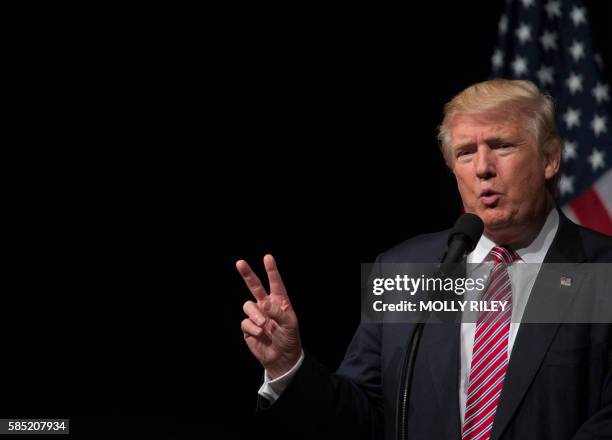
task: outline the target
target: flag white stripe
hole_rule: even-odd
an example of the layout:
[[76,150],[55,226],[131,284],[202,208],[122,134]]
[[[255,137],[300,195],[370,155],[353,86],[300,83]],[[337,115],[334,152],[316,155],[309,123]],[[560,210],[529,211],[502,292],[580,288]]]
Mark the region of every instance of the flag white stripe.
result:
[[602,203],[605,207],[609,214],[612,218],[612,168],[605,173],[597,180],[593,186],[595,191],[597,192]]

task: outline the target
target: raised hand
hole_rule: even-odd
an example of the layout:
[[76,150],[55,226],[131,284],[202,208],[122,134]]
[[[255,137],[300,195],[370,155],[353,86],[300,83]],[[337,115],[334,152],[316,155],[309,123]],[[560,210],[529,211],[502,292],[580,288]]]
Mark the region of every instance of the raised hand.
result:
[[293,309],[274,259],[272,255],[266,254],[264,258],[264,265],[268,276],[270,293],[267,292],[258,277],[244,260],[237,261],[236,266],[239,272],[257,302],[249,301],[244,303],[243,309],[248,317],[241,322],[241,328],[246,342],[250,350],[266,370],[271,379],[277,378],[291,369],[299,359],[302,350],[297,317]]

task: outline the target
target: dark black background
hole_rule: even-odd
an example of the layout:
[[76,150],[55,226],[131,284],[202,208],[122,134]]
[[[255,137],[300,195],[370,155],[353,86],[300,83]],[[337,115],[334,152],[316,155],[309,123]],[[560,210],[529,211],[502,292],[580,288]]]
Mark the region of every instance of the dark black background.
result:
[[[333,371],[337,366],[359,320],[359,263],[372,261],[380,251],[415,235],[451,227],[461,208],[452,177],[443,164],[435,138],[443,104],[468,85],[487,78],[503,1],[414,3],[405,10],[317,10],[298,7],[242,10],[199,15],[194,11],[131,15],[118,25],[110,22],[83,43],[80,32],[67,32],[42,47],[40,67],[62,79],[46,82],[44,74],[32,73],[31,88],[48,124],[27,128],[42,148],[21,153],[16,168],[20,178],[8,189],[17,201],[11,235],[19,249],[9,256],[18,300],[5,302],[3,331],[15,348],[46,341],[40,349],[4,366],[7,379],[3,406],[6,416],[71,416],[74,435],[86,438],[222,438],[257,437],[250,429],[263,371],[247,349],[240,330],[243,303],[251,297],[234,268],[236,259],[246,258],[263,277],[262,255],[274,254],[298,314],[304,347]],[[596,44],[608,65],[612,62],[609,5],[588,1]]]
[[[209,47],[217,63],[209,88],[212,98],[209,139],[214,152],[208,186],[212,202],[209,213],[215,226],[209,229],[211,282],[203,290],[218,299],[210,311],[218,318],[209,340],[214,354],[212,392],[221,396],[213,413],[222,419],[239,420],[251,411],[263,372],[240,338],[239,323],[243,318],[240,305],[250,297],[233,267],[236,259],[245,258],[265,276],[261,259],[267,251],[275,255],[299,317],[304,347],[332,370],[336,368],[359,320],[358,281],[359,263],[372,261],[379,252],[410,236],[451,227],[461,208],[452,177],[443,164],[435,138],[443,105],[465,86],[488,77],[499,15],[504,5],[501,1],[415,4],[402,13],[389,11],[384,17],[368,16],[367,12],[320,24],[320,16],[297,24],[290,19],[278,24],[259,16],[245,27],[237,26],[210,33]],[[596,44],[608,63],[612,62],[608,18],[612,16],[601,2],[589,2]],[[232,426],[219,426],[218,432],[231,432]]]

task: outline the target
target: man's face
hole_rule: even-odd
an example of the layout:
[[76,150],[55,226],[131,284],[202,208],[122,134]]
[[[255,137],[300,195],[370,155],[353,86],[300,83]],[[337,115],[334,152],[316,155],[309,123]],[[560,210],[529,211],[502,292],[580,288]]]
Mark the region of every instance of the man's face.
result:
[[490,238],[509,244],[535,228],[539,228],[552,204],[551,197],[547,194],[546,182],[557,174],[559,161],[558,154],[543,155],[539,151],[535,138],[532,133],[516,120],[510,119],[501,120],[488,117],[484,114],[458,114],[452,119],[451,130],[451,146],[448,154],[449,164],[456,178],[465,211],[478,215],[485,223],[485,232]]

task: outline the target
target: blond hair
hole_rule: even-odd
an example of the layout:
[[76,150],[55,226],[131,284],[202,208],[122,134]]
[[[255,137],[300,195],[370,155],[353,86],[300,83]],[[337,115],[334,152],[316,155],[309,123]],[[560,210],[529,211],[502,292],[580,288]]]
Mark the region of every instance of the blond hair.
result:
[[442,153],[448,165],[451,166],[450,157],[451,130],[453,118],[459,114],[487,114],[496,119],[509,119],[524,123],[527,129],[532,133],[542,154],[552,152],[560,148],[560,142],[555,123],[554,105],[551,97],[544,94],[531,82],[523,80],[494,79],[472,85],[461,92],[444,106],[444,116],[441,124],[438,128],[438,139]]

